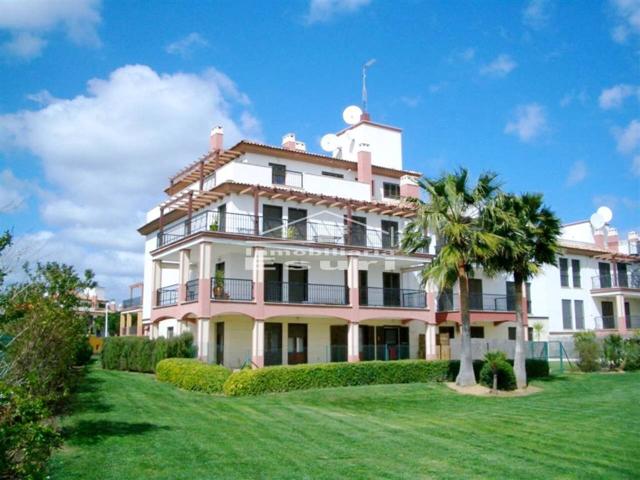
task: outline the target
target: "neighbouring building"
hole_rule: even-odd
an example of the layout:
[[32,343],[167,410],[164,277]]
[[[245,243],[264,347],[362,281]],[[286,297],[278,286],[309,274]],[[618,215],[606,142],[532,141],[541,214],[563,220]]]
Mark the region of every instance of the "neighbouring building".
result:
[[147,335],[149,330],[148,326],[144,329],[142,318],[142,305],[143,283],[136,283],[129,286],[129,297],[121,302],[120,313],[120,336],[132,335],[139,336]]
[[112,313],[116,312],[116,306],[108,301],[106,296],[105,289],[101,287],[89,288],[83,290],[77,294],[80,301],[78,311],[82,313],[87,317],[89,334],[100,336],[104,336],[105,318],[105,311],[107,310]]
[[[410,255],[401,252],[399,244],[405,225],[415,214],[410,198],[420,194],[415,181],[421,174],[403,169],[401,129],[372,122],[367,114],[337,134],[330,154],[311,153],[293,134],[285,135],[279,147],[244,140],[226,149],[222,127],[212,129],[209,152],[174,175],[165,190],[167,199],[148,212],[145,224],[138,231],[145,236],[145,261],[141,313],[136,314],[136,334],[170,337],[188,331],[193,333],[201,359],[235,368],[251,362],[254,366],[377,359],[438,358],[445,349],[453,355],[459,334],[460,318],[457,284],[449,292],[421,287],[419,271],[434,257],[435,249]],[[570,334],[579,329],[625,330],[638,327],[640,287],[636,282],[638,258],[631,249],[638,241],[616,242],[610,233],[607,246],[586,222],[564,227],[559,267],[549,267],[527,285],[523,306],[528,337],[542,340]],[[514,286],[508,275],[488,279],[481,271],[470,281],[472,338],[507,342],[515,338]],[[133,317],[125,317],[121,330],[133,334]],[[536,334],[532,331],[536,323],[543,328]]]

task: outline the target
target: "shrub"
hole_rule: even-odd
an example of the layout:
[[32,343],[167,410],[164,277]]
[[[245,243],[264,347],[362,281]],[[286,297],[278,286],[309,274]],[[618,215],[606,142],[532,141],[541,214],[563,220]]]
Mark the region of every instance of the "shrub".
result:
[[601,353],[601,348],[597,341],[595,333],[591,332],[581,332],[574,334],[574,343],[579,359],[577,364],[579,369],[584,372],[592,372],[600,369]]
[[153,340],[143,337],[109,337],[105,339],[101,357],[102,366],[106,369],[127,370],[131,371],[153,373],[158,362],[170,357],[179,358],[193,358],[196,352],[193,346],[193,335],[188,332],[170,339],[160,338]]
[[[540,378],[544,378],[549,376],[549,363],[547,360],[539,359],[526,359],[525,364],[526,372],[528,380],[533,379]],[[509,360],[508,363],[513,365],[513,361]]]
[[156,376],[159,381],[170,383],[182,389],[210,393],[222,393],[224,383],[231,374],[227,368],[219,365],[212,365],[204,363],[194,359],[169,358],[161,361],[156,365]]
[[60,445],[61,438],[58,432],[50,425],[46,421],[50,414],[49,410],[45,407],[43,400],[35,398],[23,390],[0,383],[0,478],[45,478],[48,460],[52,449]]
[[495,385],[498,390],[515,390],[517,385],[514,371],[512,365],[508,363],[504,352],[488,352],[485,357],[486,361],[483,366],[480,372],[480,383],[493,389]]
[[78,343],[75,359],[75,365],[87,365],[90,361],[92,357],[93,353],[93,349],[87,337],[85,337]]
[[450,380],[453,373],[451,363],[446,361],[403,360],[394,362],[374,361],[351,363],[336,363],[269,367],[252,370],[243,370],[233,373],[224,384],[224,394],[232,396],[255,395],[272,392],[282,392],[307,389],[378,384],[408,383]]
[[619,368],[622,362],[624,354],[624,349],[623,338],[617,334],[611,334],[604,339],[603,346],[603,352],[605,361],[607,362],[610,368]]
[[636,333],[635,336],[625,340],[624,345],[624,359],[622,364],[624,371],[631,371],[640,369],[640,333]]

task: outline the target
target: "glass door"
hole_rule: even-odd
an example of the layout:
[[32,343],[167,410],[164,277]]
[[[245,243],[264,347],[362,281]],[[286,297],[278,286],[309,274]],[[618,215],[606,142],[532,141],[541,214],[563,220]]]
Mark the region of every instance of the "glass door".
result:
[[216,364],[221,365],[224,363],[224,322],[216,322],[216,339],[215,360]]
[[264,357],[264,362],[265,366],[274,365],[282,365],[282,323],[275,323],[265,322]]
[[307,324],[288,324],[288,364],[290,365],[307,363],[308,361],[307,353],[308,343]]
[[611,279],[611,274],[610,263],[600,262],[598,264],[599,273],[599,277],[600,283],[599,288],[611,288],[612,284]]
[[307,240],[307,209],[288,208],[288,221],[287,238],[297,240]]
[[282,227],[283,223],[282,214],[282,207],[267,205],[263,205],[263,235],[265,236],[277,238],[282,238]]
[[383,306],[400,306],[400,274],[395,272],[383,272]]
[[609,301],[601,301],[602,319],[603,329],[615,329],[615,324],[614,307],[613,302]]

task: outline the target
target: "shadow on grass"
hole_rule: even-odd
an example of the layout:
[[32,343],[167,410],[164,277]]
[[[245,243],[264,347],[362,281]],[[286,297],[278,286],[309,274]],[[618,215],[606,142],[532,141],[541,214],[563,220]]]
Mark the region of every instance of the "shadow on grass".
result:
[[93,376],[87,375],[76,389],[72,400],[69,406],[69,411],[75,413],[85,412],[101,413],[105,413],[112,410],[112,406],[104,401],[104,392],[102,389],[103,380]]
[[150,432],[171,429],[167,426],[158,425],[146,422],[133,423],[117,421],[101,420],[80,420],[73,425],[63,428],[62,435],[70,444],[81,444],[83,445],[100,443],[109,437],[122,437],[134,435],[143,435]]
[[548,383],[555,382],[562,382],[570,380],[567,376],[566,372],[564,373],[553,373],[546,377],[544,377],[536,378],[535,381]]

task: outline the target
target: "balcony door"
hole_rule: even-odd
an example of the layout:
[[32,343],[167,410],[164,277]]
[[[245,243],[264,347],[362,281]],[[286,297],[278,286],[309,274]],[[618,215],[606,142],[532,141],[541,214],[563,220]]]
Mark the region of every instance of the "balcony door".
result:
[[359,303],[362,305],[368,305],[368,270],[358,270],[359,284]]
[[383,306],[400,306],[400,274],[395,272],[383,272]]
[[223,204],[218,207],[218,231],[222,232],[226,232],[227,225],[227,221],[226,204]]
[[398,222],[392,221],[382,220],[381,224],[382,230],[382,248],[394,248],[398,246]]
[[[351,245],[358,246],[367,246],[367,234],[366,217],[356,216],[352,216],[351,221]],[[345,215],[344,222],[348,230],[349,228],[348,219]],[[349,243],[346,240],[345,243]]]
[[294,266],[290,266],[288,270],[288,301],[291,303],[306,303],[308,300],[308,269]]
[[396,360],[409,358],[409,327],[383,326],[385,327],[376,327],[377,360]]
[[216,326],[215,355],[216,355],[215,360],[216,364],[221,365],[224,363],[224,322],[216,322]]
[[623,263],[617,263],[617,270],[618,286],[624,288],[628,288],[629,286],[628,278],[627,273],[627,264]]
[[469,295],[469,306],[470,310],[483,310],[483,288],[481,279],[468,279]]
[[360,343],[359,348],[360,360],[366,361],[371,360],[375,360],[376,355],[375,346],[376,339],[375,336],[375,326],[359,325],[359,339]]
[[265,366],[276,365],[282,365],[282,323],[277,323],[265,322],[264,333],[264,362]]
[[265,236],[277,238],[282,238],[283,212],[282,207],[269,205],[263,205],[263,235]]
[[332,325],[330,328],[330,362],[343,362],[347,361],[348,335],[348,329],[347,325]]
[[599,288],[611,288],[612,284],[611,279],[611,267],[609,263],[599,262],[598,265],[599,275],[599,279],[600,283]]
[[289,226],[287,230],[287,239],[303,240],[307,240],[307,209],[288,208],[288,222]]
[[602,328],[607,329],[615,329],[615,321],[614,306],[613,302],[609,301],[601,301],[602,321]]
[[308,341],[307,324],[292,324],[288,324],[288,365],[303,364],[308,362],[307,354],[308,346]]
[[265,301],[278,302],[282,302],[282,292],[283,264],[277,263],[264,266],[264,271]]

